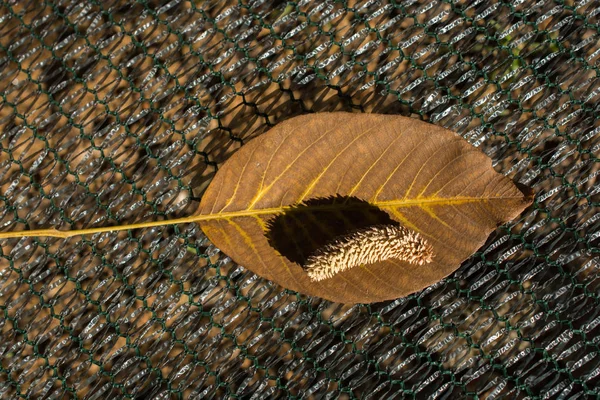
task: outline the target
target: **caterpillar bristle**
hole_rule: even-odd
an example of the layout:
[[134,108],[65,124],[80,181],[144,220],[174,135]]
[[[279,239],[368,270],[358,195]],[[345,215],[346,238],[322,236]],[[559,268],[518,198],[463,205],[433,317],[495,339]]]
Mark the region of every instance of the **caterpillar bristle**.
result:
[[433,255],[433,248],[420,234],[402,226],[390,225],[375,225],[367,228],[361,229],[335,239],[332,243],[325,245],[308,258],[304,267],[311,280],[318,281],[329,278],[340,272],[357,266],[371,264],[391,259],[396,259],[418,265],[432,262]]

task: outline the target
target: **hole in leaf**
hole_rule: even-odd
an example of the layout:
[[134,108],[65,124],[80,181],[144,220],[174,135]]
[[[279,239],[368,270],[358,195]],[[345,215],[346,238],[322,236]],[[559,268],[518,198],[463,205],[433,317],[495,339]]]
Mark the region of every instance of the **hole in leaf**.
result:
[[289,260],[304,266],[307,258],[320,248],[331,242],[336,238],[373,225],[399,225],[397,221],[392,220],[388,214],[377,207],[355,197],[341,196],[311,199],[301,204],[296,205],[282,214],[270,220],[267,225],[266,236],[270,245],[278,252]]

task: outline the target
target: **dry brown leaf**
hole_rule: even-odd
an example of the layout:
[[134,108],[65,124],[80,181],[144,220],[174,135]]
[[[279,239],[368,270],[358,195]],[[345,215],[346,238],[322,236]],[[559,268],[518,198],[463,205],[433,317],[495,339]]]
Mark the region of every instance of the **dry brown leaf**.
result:
[[[532,202],[531,195],[522,193],[509,179],[494,171],[489,158],[451,131],[413,119],[397,116],[369,114],[322,113],[296,117],[286,121],[244,146],[227,161],[217,173],[202,199],[199,213],[210,218],[199,221],[208,238],[235,261],[262,276],[292,290],[342,303],[368,303],[398,298],[422,289],[447,276],[478,249],[497,226],[516,217]],[[432,247],[434,261],[420,265],[394,259],[347,269],[319,282],[312,281],[303,266],[309,256],[341,236],[376,225],[399,225],[419,233]]]

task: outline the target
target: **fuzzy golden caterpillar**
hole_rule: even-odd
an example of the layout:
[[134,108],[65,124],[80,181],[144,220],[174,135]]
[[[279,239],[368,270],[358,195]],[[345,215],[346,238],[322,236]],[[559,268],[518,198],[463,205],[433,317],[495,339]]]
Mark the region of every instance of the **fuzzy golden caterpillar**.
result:
[[420,234],[402,226],[390,225],[376,225],[358,230],[337,239],[321,248],[308,258],[304,266],[307,273],[313,282],[329,278],[342,271],[358,266],[371,264],[391,259],[406,261],[412,264],[420,265],[431,262],[433,257],[433,248]]

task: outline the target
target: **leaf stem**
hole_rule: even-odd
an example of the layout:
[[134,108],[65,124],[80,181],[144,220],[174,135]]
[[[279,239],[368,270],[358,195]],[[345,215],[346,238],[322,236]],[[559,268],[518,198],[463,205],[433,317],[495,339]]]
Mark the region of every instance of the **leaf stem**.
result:
[[53,228],[49,229],[43,229],[22,231],[6,232],[0,232],[0,239],[24,237],[49,237],[68,238],[76,236],[80,236],[93,234],[137,229],[186,223],[194,222],[209,219],[214,215],[200,215],[198,216],[193,216],[169,220],[145,222],[126,225],[120,225],[105,227],[90,228],[77,230],[61,231]]

